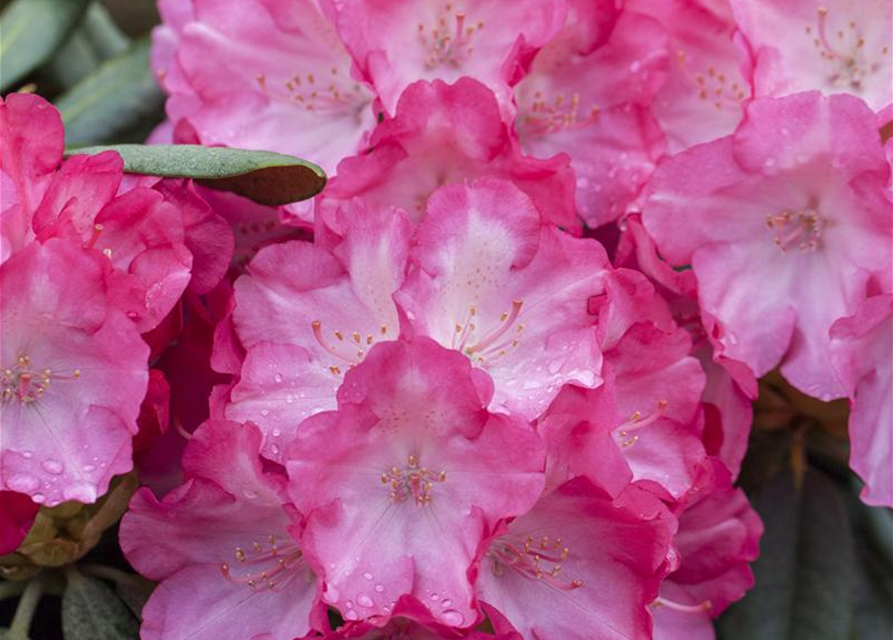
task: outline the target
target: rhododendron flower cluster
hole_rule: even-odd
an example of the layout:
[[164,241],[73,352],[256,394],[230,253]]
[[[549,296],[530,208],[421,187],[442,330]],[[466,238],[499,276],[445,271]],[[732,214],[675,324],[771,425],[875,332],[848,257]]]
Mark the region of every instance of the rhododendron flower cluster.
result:
[[94,501],[136,464],[143,480],[120,524],[120,545],[135,570],[159,584],[142,611],[143,640],[422,638],[601,640],[712,638],[714,620],[751,588],[763,523],[736,482],[746,451],[759,379],[777,369],[793,388],[820,401],[848,400],[851,467],[865,483],[862,497],[868,504],[893,506],[893,315],[893,202],[890,143],[880,132],[892,119],[890,2],[729,0],[159,0],[163,24],[154,31],[153,71],[167,95],[167,117],[150,141],[278,151],[316,161],[330,176],[315,199],[271,209],[185,180],[126,177],[116,153],[63,157],[59,115],[39,97],[13,93],[0,107],[2,146],[2,408],[0,545],[15,550],[39,505]]

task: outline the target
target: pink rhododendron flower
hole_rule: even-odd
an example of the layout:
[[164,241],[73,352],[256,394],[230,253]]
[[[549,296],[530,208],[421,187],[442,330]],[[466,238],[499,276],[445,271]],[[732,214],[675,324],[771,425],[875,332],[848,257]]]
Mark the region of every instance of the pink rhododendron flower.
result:
[[58,238],[41,244],[34,241],[0,266],[0,324],[4,328],[0,349],[0,407],[3,429],[0,455],[3,471],[0,488],[27,494],[36,502],[50,506],[69,500],[92,502],[105,491],[112,476],[131,470],[131,438],[137,431],[137,416],[146,390],[148,349],[131,321],[109,303],[108,297],[109,261],[96,251],[78,248]]
[[740,599],[755,583],[749,564],[759,556],[759,540],[763,532],[762,522],[741,490],[732,488],[728,471],[717,462],[715,468],[715,478],[685,509],[679,517],[679,530],[673,541],[680,557],[679,565],[661,585],[660,596],[654,603],[655,640],[672,640],[683,637],[699,640],[714,640],[712,619],[718,616],[733,602]]
[[527,640],[613,640],[650,637],[651,623],[648,604],[656,597],[661,580],[670,568],[668,556],[677,521],[659,500],[639,487],[631,486],[613,500],[599,491],[585,478],[576,478],[542,497],[530,511],[511,522],[505,531],[490,542],[479,572],[477,590],[497,631],[506,632],[515,628]]
[[508,111],[511,99],[509,86],[517,81],[529,56],[553,37],[564,24],[566,7],[564,0],[518,0],[510,4],[493,0],[463,0],[452,2],[437,0],[378,0],[372,3],[361,0],[345,0],[339,3],[338,31],[364,77],[371,83],[388,113],[395,113],[398,99],[405,88],[418,79],[453,82],[465,75],[483,82],[496,94],[504,114]]
[[415,334],[429,336],[444,346],[464,353],[476,366],[488,372],[496,385],[491,409],[514,412],[532,420],[542,413],[566,382],[594,388],[600,381],[601,357],[596,341],[595,316],[589,312],[589,298],[604,293],[604,279],[610,268],[604,249],[594,240],[574,238],[544,222],[529,198],[507,181],[482,179],[470,183],[442,187],[430,197],[425,219],[418,228],[411,258],[414,268],[396,297]]
[[437,622],[426,607],[413,598],[403,596],[394,607],[393,615],[383,627],[369,622],[350,622],[329,635],[324,640],[401,640],[405,639],[418,640],[451,640],[457,638],[465,638],[469,640],[523,640],[517,633],[493,635],[481,632],[463,632]]
[[58,112],[45,100],[35,95],[12,93],[4,100],[0,98],[0,262],[4,261],[34,238],[31,220],[62,158],[64,142],[64,130]]
[[849,426],[851,449],[850,466],[867,482],[861,497],[869,504],[893,507],[893,470],[890,465],[893,458],[893,365],[890,357],[893,352],[893,321],[891,317],[892,297],[888,294],[871,297],[862,303],[853,316],[838,320],[831,328],[832,346],[832,361],[852,402]]
[[27,495],[11,491],[0,490],[0,556],[16,550],[27,534],[41,505],[36,503]]
[[[593,228],[616,219],[640,190],[665,148],[662,134],[646,108],[667,78],[667,36],[657,21],[632,11],[623,11],[615,23],[611,17],[616,11],[612,2],[571,2],[568,21],[560,35],[544,47],[536,56],[531,71],[514,89],[519,111],[514,124],[525,152],[543,158],[562,152],[570,153],[577,178],[576,201],[578,214]],[[608,40],[593,50],[589,39],[601,30],[609,33]],[[603,23],[611,23],[612,29],[606,29]]]
[[465,628],[478,621],[470,579],[482,540],[504,519],[522,514],[533,505],[543,488],[543,456],[540,440],[524,420],[487,412],[487,376],[473,370],[468,358],[422,337],[411,342],[399,341],[375,345],[361,364],[348,372],[338,394],[339,410],[320,414],[305,421],[289,451],[290,494],[297,508],[308,517],[302,540],[307,554],[323,569],[324,601],[337,607],[348,621],[389,615],[399,598],[408,594],[425,603],[438,623]]
[[786,2],[782,0],[731,0],[738,27],[747,40],[752,58],[754,90],[756,96],[779,96],[817,88],[827,94],[845,92],[860,96],[876,111],[893,103],[893,86],[890,81],[893,70],[893,32],[890,27],[893,16],[893,7],[888,0],[801,0],[797,2]]
[[742,118],[742,102],[751,96],[750,80],[741,70],[746,56],[732,38],[736,27],[727,11],[715,11],[715,6],[722,6],[726,0],[705,3],[694,0],[629,0],[625,8],[653,17],[669,34],[670,66],[668,79],[650,107],[667,137],[668,153],[675,154],[692,145],[708,141],[732,133]]
[[305,635],[312,628],[325,629],[324,613],[318,608],[317,581],[304,558],[296,537],[295,518],[284,509],[285,474],[264,471],[258,454],[262,437],[254,426],[221,421],[209,421],[196,430],[182,461],[187,481],[159,501],[147,488],[136,493],[121,526],[121,545],[129,561],[142,574],[160,583],[143,610],[142,639],[149,640],[184,638],[215,640],[222,637],[261,638],[288,640]]
[[[574,207],[574,178],[566,156],[540,159],[522,155],[510,130],[501,118],[497,101],[492,91],[476,80],[464,77],[449,85],[439,80],[431,82],[416,82],[408,86],[400,97],[394,117],[383,121],[372,134],[368,149],[342,162],[338,168],[338,176],[329,184],[322,202],[323,212],[350,198],[361,197],[368,206],[380,208],[393,206],[404,209],[415,223],[422,219],[428,198],[435,189],[445,184],[486,176],[500,177],[511,181],[533,199],[537,207],[551,222],[568,227],[576,226]],[[328,214],[322,221],[336,227]]]
[[759,377],[781,363],[782,374],[798,389],[826,400],[844,395],[830,363],[828,330],[836,319],[854,313],[861,298],[871,290],[891,291],[891,217],[885,187],[890,169],[884,157],[873,114],[861,100],[844,94],[825,98],[815,91],[777,99],[758,99],[749,105],[746,118],[734,135],[690,149],[661,166],[653,178],[642,214],[645,225],[670,265],[691,265],[697,279],[700,309],[720,355],[746,363]]
[[348,369],[360,361],[376,341],[397,339],[400,329],[392,294],[403,282],[409,238],[409,221],[391,209],[368,213],[359,203],[349,213],[348,230],[342,243],[332,252],[306,242],[294,241],[267,247],[249,264],[248,275],[238,279],[235,285],[234,327],[241,343],[247,350],[238,384],[232,389],[225,413],[229,419],[255,422],[265,434],[264,455],[278,461],[300,422],[311,414],[336,408],[336,391]]
[[[365,132],[373,126],[372,95],[362,83],[351,77],[351,60],[334,31],[332,3],[327,0],[249,0],[164,0],[158,4],[165,24],[154,33],[153,68],[170,95],[166,110],[174,125],[174,139],[178,129],[187,128],[200,144],[269,150],[310,158],[331,174],[340,160],[359,150]],[[298,204],[296,210],[306,213],[307,206]]]

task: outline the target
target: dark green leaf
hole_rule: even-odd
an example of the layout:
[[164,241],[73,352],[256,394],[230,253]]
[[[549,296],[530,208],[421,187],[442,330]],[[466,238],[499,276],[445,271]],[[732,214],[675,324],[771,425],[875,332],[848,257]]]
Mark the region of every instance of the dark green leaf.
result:
[[321,192],[326,183],[325,173],[318,166],[295,157],[271,152],[191,145],[116,145],[69,149],[67,155],[78,153],[94,154],[109,150],[117,151],[124,159],[126,172],[167,177],[191,178],[210,188],[233,192],[266,206],[278,206],[310,198]]
[[150,42],[144,38],[122,54],[105,62],[69,91],[58,98],[55,103],[61,113],[66,129],[66,142],[73,145],[108,141],[143,118],[160,111],[164,100],[163,95],[156,85],[149,67]]
[[116,593],[124,603],[137,618],[141,618],[143,607],[151,595],[155,587],[155,583],[144,579],[136,575],[132,581],[122,582],[116,585]]
[[100,58],[104,60],[122,53],[130,46],[130,38],[122,32],[110,15],[107,9],[101,3],[94,3],[90,7],[80,28],[87,36]]
[[137,640],[139,625],[137,620],[109,586],[98,580],[83,575],[72,569],[67,574],[69,581],[62,599],[62,623],[65,640]]
[[754,500],[754,505],[764,520],[766,529],[761,545],[761,554],[754,566],[756,586],[744,599],[729,609],[719,621],[720,637],[724,640],[840,640],[849,637],[852,619],[853,591],[855,584],[855,553],[848,515],[840,491],[826,475],[810,468],[805,475],[802,488],[798,491],[791,472],[781,473],[764,486]]
[[84,16],[90,0],[15,0],[0,14],[0,91],[5,92],[29,73],[48,60],[66,39]]

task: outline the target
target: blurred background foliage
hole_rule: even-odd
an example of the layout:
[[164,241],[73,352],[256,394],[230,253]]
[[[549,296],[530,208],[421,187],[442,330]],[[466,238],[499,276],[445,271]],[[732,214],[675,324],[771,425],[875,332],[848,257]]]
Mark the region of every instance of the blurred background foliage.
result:
[[[762,379],[750,447],[739,482],[748,493],[767,526],[755,567],[756,587],[717,622],[719,640],[891,640],[893,636],[893,512],[865,506],[859,499],[860,481],[848,468],[847,409],[846,402],[822,403],[797,393],[776,373]],[[68,145],[113,142],[141,142],[163,118],[163,97],[149,71],[149,31],[159,20],[153,0],[0,0],[0,91],[34,91],[54,102],[63,114]],[[0,640],[27,640],[4,632],[16,616],[32,615],[31,640],[134,640],[141,607],[154,585],[132,573],[118,546],[116,522],[136,484],[135,475],[120,478],[109,496],[93,506],[68,505],[42,510],[32,532],[18,552],[0,560],[0,626]]]

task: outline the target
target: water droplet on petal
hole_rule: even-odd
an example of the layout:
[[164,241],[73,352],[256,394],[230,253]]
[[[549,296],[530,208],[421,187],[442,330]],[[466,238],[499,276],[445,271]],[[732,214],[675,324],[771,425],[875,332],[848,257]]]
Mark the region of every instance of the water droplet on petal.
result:
[[18,475],[11,476],[7,482],[7,486],[14,491],[25,493],[32,491],[40,485],[40,481],[36,477],[26,474],[18,474]]
[[455,610],[450,609],[443,612],[441,615],[442,620],[447,624],[453,626],[457,626],[461,625],[464,621],[464,616],[459,612]]
[[275,437],[280,437],[281,435],[281,430],[278,428],[274,428],[272,431],[272,436]]
[[96,469],[95,465],[89,464],[82,466],[83,471],[87,473],[89,473],[95,470]]
[[439,600],[440,596],[436,592],[430,594],[430,598],[432,601],[436,601]]
[[364,594],[360,594],[357,598],[358,604],[364,607],[370,608],[370,607],[374,606],[374,602],[368,595]]
[[449,599],[445,599],[442,603],[442,606],[445,608],[450,607],[452,603],[453,602]]
[[40,504],[44,503],[47,497],[43,494],[38,492],[32,495],[31,498],[35,503]]
[[345,605],[347,609],[351,609],[354,607],[354,603],[350,600],[347,600],[345,604]]
[[367,572],[363,574],[363,576],[366,580],[370,580],[370,582],[373,578],[374,577],[372,573]]
[[260,411],[260,415],[264,417],[268,416],[270,413],[271,412],[267,409],[263,409]]
[[48,459],[43,461],[41,465],[44,470],[48,473],[55,475],[59,475],[63,472],[64,468],[62,464],[58,461],[53,459]]
[[377,584],[374,586],[374,590],[379,593],[383,592],[385,590],[384,589],[383,585],[379,584]]
[[23,457],[28,458],[32,458],[34,454],[33,453],[32,451],[22,451],[21,454]]
[[279,454],[281,450],[279,446],[275,444],[272,444],[270,448],[271,452],[275,455]]
[[283,381],[283,377],[281,373],[276,373],[274,376],[274,380],[276,383],[280,383]]
[[356,611],[350,610],[349,610],[344,614],[344,618],[351,621],[357,620],[359,617]]
[[257,497],[257,493],[251,490],[247,489],[243,491],[243,495],[247,498],[249,499],[253,499]]
[[66,500],[73,500],[85,503],[91,503],[95,501],[97,496],[95,488],[91,485],[85,484],[80,484],[67,487],[63,490],[63,498]]

